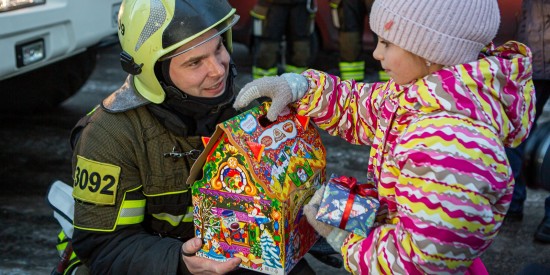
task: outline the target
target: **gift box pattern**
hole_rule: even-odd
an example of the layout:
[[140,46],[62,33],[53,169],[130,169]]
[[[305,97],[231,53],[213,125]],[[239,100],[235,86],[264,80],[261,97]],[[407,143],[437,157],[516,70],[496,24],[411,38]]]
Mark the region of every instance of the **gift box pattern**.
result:
[[[375,221],[377,211],[379,207],[379,202],[376,196],[376,190],[366,185],[362,186],[372,196],[366,196],[358,194],[350,195],[350,189],[344,181],[356,180],[348,177],[339,177],[333,174],[325,188],[316,219],[325,223],[362,236],[366,237]],[[348,206],[348,201],[352,204]],[[348,209],[346,212],[346,206]]]
[[207,143],[204,151],[191,169],[192,193],[194,212],[195,235],[204,239],[204,245],[197,255],[225,262],[230,257],[242,258],[241,267],[268,274],[287,274],[307,252],[319,237],[309,224],[302,211],[303,206],[312,196],[317,186],[325,179],[325,151],[317,131],[307,120],[289,112],[281,116],[274,122],[263,120],[269,104],[259,106],[218,125],[217,130]]

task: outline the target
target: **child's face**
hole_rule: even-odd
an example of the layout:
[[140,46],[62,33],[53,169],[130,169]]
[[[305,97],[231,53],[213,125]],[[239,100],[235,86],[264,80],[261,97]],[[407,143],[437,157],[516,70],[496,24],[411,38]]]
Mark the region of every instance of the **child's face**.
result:
[[373,53],[373,57],[380,62],[382,67],[386,72],[394,81],[396,83],[400,85],[408,84],[415,80],[426,76],[429,72],[428,68],[424,59],[405,50],[396,45],[389,42],[379,37],[377,47]]

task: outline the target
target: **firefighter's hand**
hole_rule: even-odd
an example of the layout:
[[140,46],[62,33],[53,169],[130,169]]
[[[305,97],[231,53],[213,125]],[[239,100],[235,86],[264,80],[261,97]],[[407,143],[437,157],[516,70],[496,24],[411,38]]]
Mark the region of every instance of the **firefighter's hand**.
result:
[[229,272],[235,269],[241,262],[241,258],[232,258],[225,262],[220,262],[213,260],[195,256],[195,253],[201,249],[202,243],[201,239],[197,238],[194,238],[189,240],[182,245],[182,258],[188,269],[191,274],[224,274]]
[[267,114],[267,118],[271,121],[275,121],[280,113],[285,109],[288,104],[294,102],[303,97],[308,88],[308,81],[304,76],[294,73],[286,73],[279,76],[264,77],[254,80],[243,87],[239,93],[234,104],[234,108],[239,109],[246,107],[251,102],[256,99],[263,97],[267,97],[271,98],[272,102]]
[[329,244],[335,251],[340,252],[344,241],[349,235],[350,233],[341,229],[317,220],[316,217],[324,193],[325,185],[324,185],[318,190],[317,190],[312,198],[304,207],[304,213],[307,219],[308,223],[322,236],[326,239]]

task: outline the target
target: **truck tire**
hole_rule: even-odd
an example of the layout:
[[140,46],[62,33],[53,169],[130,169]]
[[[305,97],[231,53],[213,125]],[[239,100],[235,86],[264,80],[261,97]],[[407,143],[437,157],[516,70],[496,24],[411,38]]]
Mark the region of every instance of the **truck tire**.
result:
[[543,188],[550,191],[550,176],[547,171],[550,171],[550,121],[537,126],[537,128],[527,142],[525,149],[523,160],[523,173],[527,186],[534,188]]
[[88,50],[78,54],[39,69],[1,81],[0,86],[1,95],[5,103],[1,109],[5,113],[19,113],[40,112],[49,110],[57,106],[62,102],[76,93],[84,84],[88,79],[96,66],[97,53],[97,49],[88,49]]

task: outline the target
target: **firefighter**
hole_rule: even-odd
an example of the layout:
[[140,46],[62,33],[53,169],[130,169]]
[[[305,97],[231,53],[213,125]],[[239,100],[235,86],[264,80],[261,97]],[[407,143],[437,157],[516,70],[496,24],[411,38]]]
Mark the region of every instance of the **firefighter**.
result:
[[236,72],[230,58],[231,44],[231,28],[238,20],[235,10],[224,0],[123,0],[119,15],[119,38],[122,49],[121,62],[123,69],[130,74],[125,83],[78,123],[71,135],[74,152],[72,161],[73,165],[74,231],[71,242],[75,253],[68,259],[79,259],[92,274],[179,274],[200,273],[215,274],[228,272],[237,267],[241,259],[233,258],[223,263],[195,256],[203,244],[200,238],[194,238],[194,232],[190,186],[185,183],[191,166],[204,148],[200,137],[211,136],[217,124],[236,115],[237,111],[232,106],[235,95],[233,83]]
[[[331,15],[334,27],[338,29],[339,51],[339,64],[340,77],[344,80],[348,80],[353,79],[357,81],[363,81],[365,76],[365,71],[375,71],[375,68],[379,69],[379,65],[372,65],[372,68],[365,68],[365,61],[367,57],[363,49],[363,38],[365,18],[369,12],[374,0],[329,0],[329,5],[331,9]],[[387,74],[382,70],[378,70],[378,80],[383,81],[389,80]]]
[[[305,70],[311,64],[312,56],[310,41],[314,28],[314,19],[317,7],[314,0],[259,0],[250,13],[253,19],[253,32],[258,44],[254,51],[253,58],[252,74],[253,78],[259,78],[265,76],[273,76],[278,74],[279,58],[285,55],[284,71],[299,73]],[[286,41],[286,52],[282,52],[281,45],[283,41]]]

